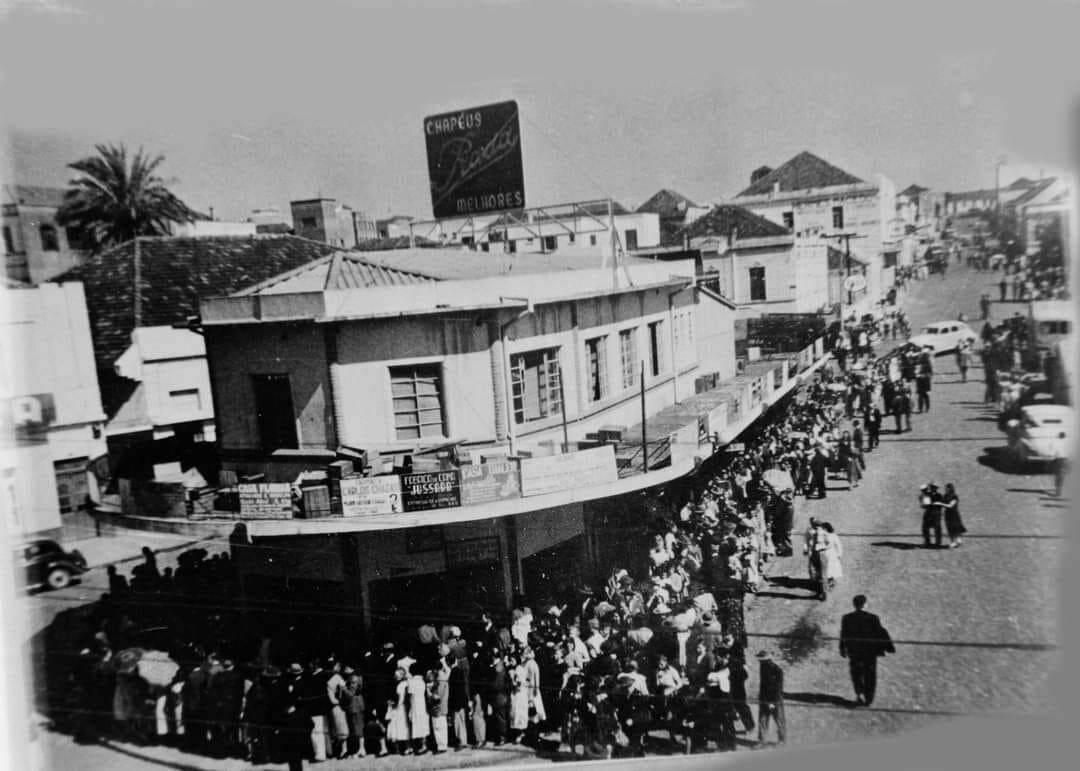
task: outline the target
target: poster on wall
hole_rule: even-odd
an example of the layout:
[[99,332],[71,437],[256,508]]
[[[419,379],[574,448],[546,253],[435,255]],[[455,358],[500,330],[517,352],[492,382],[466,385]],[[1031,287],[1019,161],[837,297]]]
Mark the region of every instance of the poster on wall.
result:
[[418,473],[401,475],[402,496],[404,507],[404,511],[408,512],[457,507],[461,505],[461,489],[459,472],[453,470],[446,471]]
[[531,496],[572,490],[618,480],[613,445],[607,445],[571,453],[537,458],[526,458],[521,461],[521,484],[523,496]]
[[341,480],[340,487],[343,516],[350,517],[370,515],[399,513],[403,510],[401,482],[397,475],[370,477],[347,477]]
[[242,483],[238,485],[241,519],[258,519],[289,518],[293,516],[291,484],[287,482],[278,483]]
[[478,464],[464,465],[460,468],[461,482],[461,504],[467,506],[517,498],[521,497],[520,477],[516,461],[499,461]]

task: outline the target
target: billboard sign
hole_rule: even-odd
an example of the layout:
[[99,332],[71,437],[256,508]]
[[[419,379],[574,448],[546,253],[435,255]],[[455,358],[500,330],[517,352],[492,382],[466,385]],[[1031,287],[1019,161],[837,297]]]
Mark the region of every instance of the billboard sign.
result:
[[526,497],[536,495],[570,491],[619,480],[613,445],[607,445],[565,454],[534,458],[521,459],[521,473],[522,495]]
[[397,513],[402,511],[402,501],[400,479],[395,475],[369,477],[346,477],[340,481],[342,513],[344,517]]
[[469,465],[463,465],[460,470],[462,504],[467,506],[517,498],[521,497],[520,479],[516,461],[501,461]]
[[245,519],[265,519],[288,518],[293,517],[292,498],[292,488],[290,484],[286,483],[239,483],[238,488],[240,507],[240,518]]
[[435,218],[459,217],[481,213],[523,208],[525,203],[518,107],[514,100],[425,117],[423,124],[426,143],[433,212]]
[[461,505],[460,475],[456,470],[435,472],[417,473],[401,475],[404,510],[409,512],[457,507]]

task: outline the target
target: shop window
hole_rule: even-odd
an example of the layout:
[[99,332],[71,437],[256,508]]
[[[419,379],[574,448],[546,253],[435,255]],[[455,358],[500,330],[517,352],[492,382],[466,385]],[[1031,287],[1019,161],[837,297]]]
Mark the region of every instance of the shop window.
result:
[[42,247],[42,251],[59,251],[59,242],[57,230],[55,226],[48,224],[42,224],[39,229]]
[[606,398],[608,394],[606,336],[600,336],[586,341],[589,378],[589,399],[594,402]]
[[431,437],[446,437],[442,396],[441,366],[437,364],[390,368],[391,384],[396,436],[397,440],[412,440]]
[[662,371],[663,347],[662,339],[663,327],[663,321],[659,321],[648,324],[649,338],[650,372],[654,377],[660,375]]
[[766,292],[765,267],[755,267],[749,269],[749,279],[750,301],[762,301],[766,300]]
[[622,377],[622,388],[627,389],[633,387],[636,379],[638,360],[636,348],[636,328],[619,331],[620,358]]
[[834,229],[844,229],[844,217],[843,206],[834,206],[832,209],[832,223]]
[[559,374],[558,347],[511,355],[511,379],[514,419],[516,424],[522,424],[562,413],[562,390]]
[[279,449],[298,449],[298,442],[289,374],[261,374],[252,375],[255,405],[260,444],[262,449],[268,451]]

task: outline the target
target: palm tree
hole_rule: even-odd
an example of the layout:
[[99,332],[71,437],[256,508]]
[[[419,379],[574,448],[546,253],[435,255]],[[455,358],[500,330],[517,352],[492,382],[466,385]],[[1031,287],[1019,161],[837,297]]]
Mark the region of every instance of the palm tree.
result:
[[129,169],[126,147],[100,144],[96,146],[97,154],[72,163],[68,166],[82,175],[71,181],[63,203],[57,213],[57,221],[61,226],[80,228],[94,251],[130,240],[141,235],[168,235],[172,223],[190,222],[204,217],[191,209],[167,188],[164,180],[154,173],[165,158],[160,155],[150,159],[141,148],[131,160]]

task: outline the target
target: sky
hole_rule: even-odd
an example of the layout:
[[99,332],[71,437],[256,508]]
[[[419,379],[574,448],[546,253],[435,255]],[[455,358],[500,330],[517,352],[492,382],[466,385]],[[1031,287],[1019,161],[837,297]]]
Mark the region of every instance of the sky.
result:
[[634,208],[663,186],[703,203],[729,199],[747,185],[754,167],[776,166],[805,149],[866,180],[883,173],[902,188],[913,182],[943,191],[993,187],[999,161],[1072,168],[1076,161],[1080,88],[1080,3],[1075,0],[910,0],[886,2],[875,0],[464,0],[453,2],[310,0],[0,0],[0,175],[4,182],[64,186],[72,174],[65,164],[91,154],[96,143],[114,142],[166,156],[160,172],[187,203],[220,219],[244,219],[253,209],[276,207],[287,215],[289,200],[328,196],[382,218],[393,212],[432,217],[422,123],[426,115],[514,98],[520,106],[526,201],[533,206],[608,197]]

